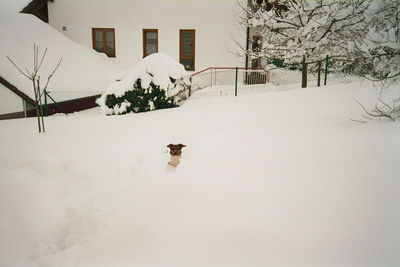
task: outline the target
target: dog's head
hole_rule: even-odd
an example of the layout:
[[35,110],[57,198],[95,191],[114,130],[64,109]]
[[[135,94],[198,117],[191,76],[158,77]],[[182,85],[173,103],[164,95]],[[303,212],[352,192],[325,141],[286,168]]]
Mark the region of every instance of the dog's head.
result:
[[170,144],[167,146],[170,150],[170,154],[173,156],[180,156],[182,152],[181,148],[186,147],[186,146],[182,144],[178,144],[174,145],[175,144]]

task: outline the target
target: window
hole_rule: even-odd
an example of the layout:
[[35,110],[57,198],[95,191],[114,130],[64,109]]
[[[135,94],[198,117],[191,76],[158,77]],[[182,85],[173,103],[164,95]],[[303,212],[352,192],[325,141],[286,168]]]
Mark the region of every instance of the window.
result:
[[151,54],[159,52],[158,51],[158,30],[156,29],[143,29],[143,57],[145,57]]
[[190,70],[194,71],[195,67],[195,30],[180,30],[180,63],[183,64],[186,70]]
[[115,57],[115,30],[111,28],[92,28],[93,48],[94,49],[99,52],[105,53],[107,56],[111,57]]

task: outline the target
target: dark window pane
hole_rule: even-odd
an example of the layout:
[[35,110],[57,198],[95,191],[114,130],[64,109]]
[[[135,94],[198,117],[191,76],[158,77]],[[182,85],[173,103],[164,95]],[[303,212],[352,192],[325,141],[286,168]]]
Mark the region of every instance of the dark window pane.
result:
[[157,38],[157,33],[155,32],[146,32],[146,41],[149,42],[156,42]]
[[157,52],[157,48],[156,44],[147,44],[146,47],[146,55],[149,55]]
[[99,52],[107,54],[110,57],[115,57],[115,46],[114,29],[101,29],[97,28],[92,30],[93,36],[93,46],[96,51]]
[[186,70],[194,70],[195,52],[195,41],[194,43],[195,35],[195,31],[193,30],[181,30],[180,33],[180,63],[183,64]]
[[114,42],[106,42],[106,46],[110,46],[110,47],[114,48]]
[[106,52],[108,56],[113,56],[115,55],[115,51],[113,45],[107,45],[106,48]]
[[186,70],[194,70],[194,60],[192,59],[181,59],[181,64],[183,64]]
[[104,52],[104,43],[102,42],[96,42],[95,46],[95,50],[98,52]]
[[157,37],[158,39],[157,32],[155,31],[145,31],[144,34],[145,34],[144,38],[145,38],[144,42],[145,48],[144,46],[145,52],[145,56],[158,52],[157,49],[157,44],[158,42]]
[[107,31],[105,32],[106,36],[106,41],[109,42],[114,42],[114,33],[111,31]]
[[103,42],[103,32],[98,30],[96,30],[95,33],[95,41],[98,42]]
[[192,44],[193,42],[193,33],[191,32],[182,32],[182,41],[183,43],[187,43]]
[[193,45],[191,44],[183,44],[182,48],[182,52],[184,56],[192,56],[193,54]]

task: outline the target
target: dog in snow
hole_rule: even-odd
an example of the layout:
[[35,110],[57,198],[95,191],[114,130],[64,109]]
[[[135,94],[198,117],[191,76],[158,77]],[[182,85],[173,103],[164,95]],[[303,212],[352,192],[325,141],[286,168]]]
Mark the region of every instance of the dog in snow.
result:
[[170,150],[170,154],[171,158],[170,162],[167,164],[176,168],[180,163],[181,156],[182,152],[182,148],[187,146],[180,144],[170,144],[167,146]]

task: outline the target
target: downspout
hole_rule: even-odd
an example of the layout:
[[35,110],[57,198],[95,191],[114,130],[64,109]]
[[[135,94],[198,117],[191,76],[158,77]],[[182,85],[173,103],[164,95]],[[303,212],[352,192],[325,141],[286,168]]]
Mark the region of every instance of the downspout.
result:
[[[248,57],[249,45],[250,32],[250,28],[251,27],[247,26],[246,33],[246,49],[245,66],[246,70],[248,67],[249,55]],[[251,3],[251,0],[248,0],[247,3],[247,8],[249,8]],[[248,17],[247,19],[247,24],[248,22]],[[246,74],[247,76],[247,71]]]

